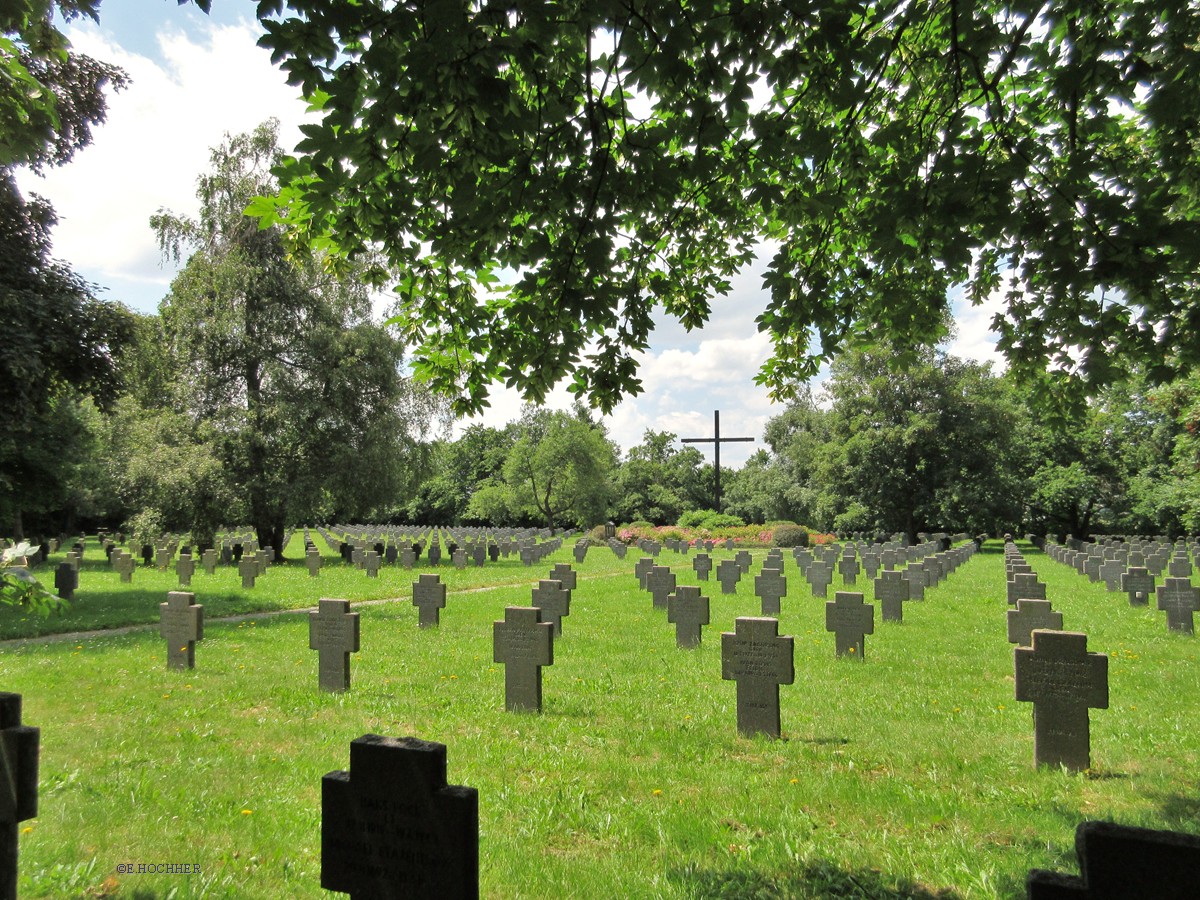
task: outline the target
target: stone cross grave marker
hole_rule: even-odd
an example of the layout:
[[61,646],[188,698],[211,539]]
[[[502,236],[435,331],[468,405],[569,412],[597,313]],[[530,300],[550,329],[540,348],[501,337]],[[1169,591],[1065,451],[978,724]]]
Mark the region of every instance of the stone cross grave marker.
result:
[[1144,566],[1136,566],[1130,568],[1120,576],[1120,582],[1121,590],[1127,593],[1131,606],[1148,606],[1149,598],[1155,591],[1155,579]]
[[1104,654],[1087,652],[1087,635],[1073,632],[1033,630],[1031,647],[1014,649],[1015,699],[1021,702],[1032,702],[1035,732],[1034,745],[1035,765],[1064,766],[1072,771],[1090,768],[1090,737],[1088,708],[1108,708],[1108,658]]
[[447,785],[446,745],[408,737],[399,739],[369,734],[350,742],[350,770],[330,772],[322,778],[321,835],[321,885],[323,889],[350,894],[352,898],[445,898],[449,900],[476,900],[479,896],[479,841],[478,796],[474,788]]
[[176,563],[176,573],[181,585],[186,587],[190,586],[192,577],[195,571],[195,562],[193,556],[186,554],[181,554]]
[[160,569],[165,569],[169,566],[172,554],[166,547],[156,549],[155,558],[155,566]]
[[857,559],[854,556],[848,555],[842,558],[838,565],[838,571],[842,576],[844,585],[854,585],[860,569]]
[[254,587],[256,578],[259,572],[259,568],[257,563],[253,558],[246,556],[238,564],[239,573],[242,580],[242,587],[248,589]]
[[874,622],[874,607],[864,603],[864,597],[861,592],[835,592],[835,600],[826,603],[826,630],[835,634],[837,657],[850,655],[860,660],[865,659],[865,635],[873,634]]
[[1037,578],[1036,574],[1028,573],[1017,573],[1013,578],[1006,581],[1007,601],[1009,606],[1015,606],[1018,599],[1046,599],[1046,585]]
[[702,626],[709,624],[710,620],[709,598],[701,594],[699,586],[680,586],[667,598],[668,622],[676,625],[677,648],[693,648],[700,646]]
[[435,542],[430,545],[426,553],[427,562],[432,566],[437,566],[439,563],[442,555],[442,551],[439,543]]
[[18,823],[38,816],[37,797],[40,729],[21,724],[21,694],[4,692],[0,696],[0,769],[3,773],[3,781],[0,785],[0,832],[4,836],[0,848],[0,899],[15,900],[17,893],[18,859]]
[[451,559],[453,564],[456,569],[461,570],[465,569],[467,564],[467,554],[463,548],[456,548],[451,555]]
[[737,687],[737,728],[740,733],[747,736],[761,733],[776,738],[780,737],[779,685],[794,683],[794,638],[778,635],[778,622],[775,618],[739,617],[735,620],[735,632],[722,632],[722,677],[726,680],[735,680]]
[[1190,578],[1192,571],[1192,563],[1185,552],[1176,552],[1172,556],[1168,563],[1167,572],[1170,577],[1185,578]]
[[417,582],[413,583],[412,588],[413,595],[412,604],[419,609],[419,628],[429,628],[440,625],[440,610],[446,606],[447,589],[445,584],[441,584],[439,574],[421,574]]
[[1017,644],[1023,648],[1031,645],[1031,634],[1033,630],[1048,630],[1061,631],[1063,627],[1063,617],[1061,612],[1053,611],[1050,601],[1035,599],[1018,599],[1015,609],[1007,610],[1007,635],[1008,642]]
[[475,546],[471,555],[473,563],[475,567],[482,567],[486,564],[487,556],[487,547],[481,543]]
[[69,601],[74,599],[74,593],[78,585],[78,571],[68,562],[63,562],[56,568],[54,581],[56,594],[63,599]]
[[160,636],[167,641],[167,667],[173,669],[192,669],[195,665],[195,642],[203,639],[203,606],[195,604],[195,594],[190,592],[169,592],[167,602],[160,604]]
[[923,567],[910,565],[899,572],[908,589],[908,600],[915,601],[923,601],[926,582],[925,573]]
[[573,591],[577,585],[577,574],[568,563],[559,563],[554,566],[550,573],[549,578],[561,582],[563,588],[568,591]]
[[676,576],[668,566],[654,566],[646,577],[646,587],[651,592],[653,600],[653,607],[657,609],[666,609],[669,595],[675,590],[677,582]]
[[384,558],[386,564],[390,566],[395,565],[398,555],[398,550],[396,546],[389,541],[385,549]]
[[867,577],[871,579],[875,579],[879,568],[880,562],[879,553],[864,551],[862,554],[862,561],[863,569]]
[[540,712],[542,707],[542,666],[553,665],[553,649],[554,629],[552,623],[541,621],[541,610],[535,607],[506,607],[504,621],[494,621],[493,633],[494,662],[505,665],[505,696],[506,710]]
[[541,621],[552,623],[555,637],[561,636],[562,628],[562,618],[569,614],[571,592],[564,589],[561,582],[556,580],[539,580],[538,586],[532,589],[532,605],[542,611]]
[[340,692],[348,690],[350,685],[350,654],[360,651],[360,626],[359,613],[349,613],[350,605],[349,600],[321,598],[316,612],[309,612],[310,649],[318,651],[319,675],[319,686],[323,691]]
[[201,553],[201,564],[206,574],[210,576],[214,574],[218,559],[218,555],[215,549],[209,548]]
[[581,542],[577,542],[573,549],[574,558],[577,564],[582,564],[585,560],[588,548],[588,544]]
[[372,578],[378,578],[381,561],[380,555],[374,550],[365,551],[364,558],[364,567],[367,577]]
[[712,571],[712,558],[705,553],[701,553],[693,558],[692,567],[699,580],[704,581],[708,581],[710,572]]
[[910,587],[899,571],[891,570],[884,570],[874,582],[874,591],[875,599],[880,603],[882,621],[903,622],[903,602],[909,599]]
[[1120,588],[1120,579],[1125,570],[1125,566],[1119,559],[1113,558],[1108,558],[1102,564],[1099,571],[1100,577],[1104,580],[1107,589],[1111,592],[1117,592]]
[[646,590],[647,588],[646,580],[650,572],[655,566],[655,560],[651,557],[641,557],[635,565],[634,570],[635,574],[638,578],[641,589]]
[[754,578],[754,586],[756,595],[760,598],[762,616],[778,616],[780,612],[780,602],[787,592],[787,582],[786,577],[781,575],[777,569],[764,569],[762,573]]
[[305,557],[307,569],[310,577],[315,578],[319,576],[322,560],[320,553],[314,550],[307,552]]
[[1167,613],[1168,630],[1188,634],[1194,634],[1194,613],[1200,610],[1200,591],[1192,585],[1189,578],[1168,577],[1157,589],[1157,608]]
[[129,554],[123,551],[114,552],[113,567],[120,575],[120,579],[121,583],[131,583],[132,579],[132,575],[135,568],[134,558]]
[[716,571],[717,577],[722,589],[722,594],[734,594],[742,573],[740,566],[733,559],[724,559],[718,565]]
[[734,558],[735,562],[737,563],[743,574],[748,573],[754,559],[748,550],[743,549],[737,552]]
[[815,561],[809,565],[805,576],[815,597],[827,597],[827,589],[832,580],[833,569],[828,563]]
[[416,558],[416,553],[410,545],[402,548],[399,555],[400,565],[407,569],[412,569],[415,564]]
[[532,548],[527,547],[520,549],[520,558],[522,563],[527,567],[532,567],[534,560],[534,552]]

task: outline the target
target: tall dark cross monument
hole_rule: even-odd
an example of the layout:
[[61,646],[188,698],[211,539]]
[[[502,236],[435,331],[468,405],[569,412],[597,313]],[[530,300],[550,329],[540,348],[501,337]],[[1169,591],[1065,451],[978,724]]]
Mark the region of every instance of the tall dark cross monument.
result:
[[715,481],[715,512],[721,512],[720,463],[720,447],[722,443],[735,442],[753,442],[756,438],[748,437],[728,437],[722,438],[720,434],[719,411],[714,410],[714,438],[680,438],[681,443],[713,443],[715,450],[715,465],[714,469]]

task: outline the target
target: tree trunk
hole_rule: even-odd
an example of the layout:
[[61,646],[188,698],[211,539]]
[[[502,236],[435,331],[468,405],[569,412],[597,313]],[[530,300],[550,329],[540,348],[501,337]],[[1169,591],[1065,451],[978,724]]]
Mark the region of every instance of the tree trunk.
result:
[[22,511],[18,510],[14,513],[13,522],[13,532],[14,540],[17,544],[24,540],[23,521]]

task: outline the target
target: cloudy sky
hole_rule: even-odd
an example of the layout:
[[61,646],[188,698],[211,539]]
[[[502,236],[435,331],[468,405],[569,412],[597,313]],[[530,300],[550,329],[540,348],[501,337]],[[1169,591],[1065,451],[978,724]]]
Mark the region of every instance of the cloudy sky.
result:
[[[148,219],[160,208],[194,215],[196,177],[207,168],[209,150],[226,134],[247,131],[271,116],[280,119],[285,147],[297,140],[305,106],[256,42],[260,33],[251,0],[214,0],[212,16],[167,0],[103,0],[100,24],[74,23],[66,30],[76,50],[125,69],[132,85],[110,99],[108,121],[94,132],[94,142],[67,165],[40,178],[24,173],[21,188],[50,198],[61,220],[55,232],[55,255],[71,263],[83,276],[101,287],[103,295],[143,312],[156,311],[176,270],[162,262]],[[689,333],[672,320],[662,319],[640,367],[646,393],[621,404],[606,421],[610,436],[625,450],[639,443],[646,429],[669,431],[683,437],[711,437],[713,409],[720,409],[723,436],[753,436],[758,442],[724,445],[721,462],[736,468],[759,446],[767,420],[782,411],[753,380],[771,347],[753,322],[767,302],[759,272],[750,269],[735,279],[731,295],[713,300],[711,320],[703,331]],[[956,303],[958,336],[949,349],[955,355],[982,360],[997,359],[987,325],[994,311]],[[497,384],[484,423],[499,426],[519,415],[520,399]],[[568,408],[570,397],[562,388],[550,396],[551,406]]]

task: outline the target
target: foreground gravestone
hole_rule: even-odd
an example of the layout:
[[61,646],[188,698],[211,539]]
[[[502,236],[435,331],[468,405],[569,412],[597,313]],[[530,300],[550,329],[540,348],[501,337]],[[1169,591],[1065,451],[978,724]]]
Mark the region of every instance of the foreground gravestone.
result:
[[552,623],[541,621],[541,610],[535,607],[505,607],[505,620],[494,622],[493,633],[494,662],[505,665],[505,694],[506,710],[540,712],[542,707],[542,666],[553,665],[553,644],[554,632]]
[[203,638],[203,606],[195,604],[195,594],[190,592],[169,592],[167,602],[160,604],[160,636],[167,641],[167,667],[174,669],[192,669],[195,665],[195,642]]
[[1200,591],[1192,585],[1189,578],[1167,577],[1163,584],[1157,588],[1157,608],[1167,613],[1168,630],[1188,634],[1194,634],[1194,613],[1200,610]]
[[369,734],[350,742],[350,770],[327,773],[322,779],[321,840],[321,886],[327,890],[349,893],[352,898],[446,898],[450,900],[477,900],[479,893],[479,841],[478,796],[474,788],[447,785],[446,746],[409,737],[399,739]]
[[910,587],[901,572],[893,570],[884,570],[874,582],[874,591],[875,599],[879,601],[881,608],[881,621],[903,622],[903,603],[909,599]]
[[712,571],[712,558],[703,552],[693,558],[692,566],[699,580],[704,581],[708,581],[710,572]]
[[1034,749],[1035,765],[1063,766],[1071,770],[1084,770],[1090,768],[1090,745],[1089,708],[1108,708],[1107,655],[1087,652],[1087,636],[1083,633],[1035,630],[1032,634],[1032,647],[1014,649],[1015,685],[1015,700],[1034,703],[1035,744]]
[[865,604],[863,594],[855,592],[835,592],[835,600],[826,603],[826,630],[835,634],[836,656],[851,656],[860,660],[865,659],[865,635],[873,634],[874,620],[874,606]]
[[1019,599],[1015,608],[1007,611],[1007,640],[1023,647],[1030,647],[1032,631],[1037,630],[1048,630],[1061,631],[1063,627],[1063,617],[1061,612],[1053,611],[1050,601],[1042,600]]
[[538,586],[532,589],[532,605],[542,611],[541,621],[552,623],[555,637],[561,636],[562,626],[562,617],[569,615],[571,592],[564,589],[562,583],[556,580],[539,580]]
[[440,582],[440,576],[436,574],[421,574],[417,582],[413,583],[412,588],[413,595],[412,604],[419,609],[419,628],[429,628],[440,626],[440,610],[446,606],[447,587]]
[[1077,877],[1041,870],[1031,870],[1026,883],[1028,900],[1192,900],[1197,896],[1197,874],[1200,870],[1200,836],[1177,832],[1153,830],[1104,822],[1081,822],[1076,831],[1075,846],[1081,875]]
[[3,836],[0,849],[0,900],[16,900],[18,867],[18,823],[38,816],[37,799],[39,751],[39,729],[21,724],[21,694],[4,692],[0,696],[0,771],[4,774],[0,785],[0,832]]
[[778,621],[772,618],[738,617],[735,621],[735,632],[722,632],[722,677],[726,680],[735,680],[737,687],[737,728],[740,733],[747,736],[762,733],[776,738],[780,737],[779,685],[794,683],[794,641],[792,636],[778,636]]
[[349,600],[321,598],[318,605],[318,610],[309,614],[310,649],[318,651],[319,677],[319,686],[323,691],[340,692],[348,690],[350,685],[350,654],[360,651],[360,628],[359,613],[349,613],[350,605]]
[[699,586],[680,586],[668,597],[667,610],[667,621],[676,626],[677,648],[697,648],[701,642],[702,626],[710,624],[709,598],[701,594]]

